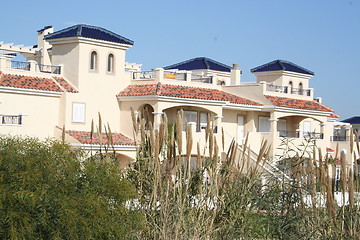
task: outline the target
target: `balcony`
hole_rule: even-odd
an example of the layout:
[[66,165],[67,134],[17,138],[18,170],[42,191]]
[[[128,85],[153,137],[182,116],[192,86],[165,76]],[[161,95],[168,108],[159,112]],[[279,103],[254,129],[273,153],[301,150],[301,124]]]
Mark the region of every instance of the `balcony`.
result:
[[313,89],[308,89],[294,88],[290,86],[283,86],[271,84],[267,84],[266,87],[266,91],[281,93],[298,95],[307,96],[311,96],[312,90]]
[[9,59],[0,58],[0,69],[3,68],[15,70],[27,71],[31,71],[44,73],[57,74],[61,74],[61,66],[55,66],[39,64],[34,61],[23,62],[21,61],[16,61]]
[[205,76],[201,75],[193,74],[189,71],[179,70],[171,70],[155,69],[157,70],[147,71],[130,71],[132,72],[132,76],[131,76],[133,81],[160,81],[164,79],[165,80],[183,81],[192,82],[203,83],[212,84],[213,82],[213,77],[211,76]]
[[0,124],[3,125],[22,125],[22,115],[0,115]]
[[294,131],[282,130],[278,130],[279,134],[279,137],[294,138],[299,138],[300,136],[299,131]]
[[324,135],[323,133],[309,132],[303,132],[303,134],[304,138],[313,139],[324,139]]

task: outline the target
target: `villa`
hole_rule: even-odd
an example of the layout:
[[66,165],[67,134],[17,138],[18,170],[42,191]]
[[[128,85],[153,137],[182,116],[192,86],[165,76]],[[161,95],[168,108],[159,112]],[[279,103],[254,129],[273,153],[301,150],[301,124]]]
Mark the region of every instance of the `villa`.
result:
[[[194,141],[204,145],[205,131],[209,116],[214,122],[216,130],[223,129],[225,136],[225,150],[234,138],[241,147],[247,134],[250,147],[253,153],[259,152],[261,141],[265,139],[272,145],[270,150],[274,162],[281,151],[279,147],[285,139],[300,146],[306,138],[316,139],[317,146],[325,154],[332,154],[339,143],[339,149],[345,153],[348,164],[351,164],[353,153],[349,147],[349,137],[352,132],[351,124],[336,122],[339,117],[330,107],[323,105],[320,97],[314,100],[314,89],[310,88],[310,82],[314,72],[288,61],[276,60],[251,69],[256,78],[256,83],[241,82],[241,70],[236,63],[230,66],[205,57],[195,58],[149,71],[142,71],[141,64],[126,63],[126,50],[133,46],[133,41],[103,28],[81,24],[54,32],[52,26],[47,26],[37,32],[38,40],[37,45],[30,47],[16,46],[0,42],[0,133],[4,134],[33,136],[41,138],[53,137],[61,140],[62,129],[65,125],[66,140],[74,146],[96,151],[106,139],[105,132],[102,139],[90,137],[91,122],[97,120],[100,112],[104,125],[111,127],[114,147],[125,163],[135,159],[136,148],[133,139],[131,107],[137,111],[147,108],[151,114],[149,121],[157,127],[162,116],[165,112],[170,122],[174,122],[178,111],[182,109],[187,123],[192,127]],[[12,60],[19,52],[27,61],[21,62]],[[217,130],[216,137],[221,143],[221,133]]]

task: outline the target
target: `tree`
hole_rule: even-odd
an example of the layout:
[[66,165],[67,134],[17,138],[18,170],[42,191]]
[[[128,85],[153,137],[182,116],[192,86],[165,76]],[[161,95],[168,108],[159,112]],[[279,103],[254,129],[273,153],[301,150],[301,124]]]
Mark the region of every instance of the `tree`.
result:
[[93,158],[85,159],[83,151],[71,149],[69,145],[49,140],[42,142],[34,138],[0,137],[0,239],[133,239],[142,226],[143,219],[142,214],[126,207],[126,202],[136,197],[131,185],[122,177],[116,162],[109,159],[97,160]]

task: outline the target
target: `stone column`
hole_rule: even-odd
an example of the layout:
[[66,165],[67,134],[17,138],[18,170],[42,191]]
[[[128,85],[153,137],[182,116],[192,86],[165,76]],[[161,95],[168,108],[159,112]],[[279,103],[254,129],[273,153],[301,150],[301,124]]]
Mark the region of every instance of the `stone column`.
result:
[[156,76],[156,80],[157,82],[161,82],[164,78],[164,69],[160,68],[156,68],[155,71]]

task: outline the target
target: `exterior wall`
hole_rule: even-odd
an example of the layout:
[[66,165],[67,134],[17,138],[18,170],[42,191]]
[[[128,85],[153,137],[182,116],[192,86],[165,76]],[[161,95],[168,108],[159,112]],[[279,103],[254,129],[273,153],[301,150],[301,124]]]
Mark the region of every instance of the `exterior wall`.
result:
[[[73,44],[58,45],[54,45],[55,52],[62,52],[67,54],[63,61],[65,71],[63,75],[72,82],[77,85],[79,92],[75,94],[71,93],[66,93],[66,102],[63,107],[63,123],[68,129],[84,131],[89,131],[91,127],[91,121],[97,122],[99,112],[105,125],[108,122],[113,132],[119,132],[120,114],[119,105],[115,95],[122,89],[127,86],[130,80],[124,70],[125,60],[125,50],[100,46],[93,44],[81,43],[77,46]],[[85,103],[85,123],[77,123],[73,122],[73,103]],[[90,70],[90,56],[92,51],[97,51],[97,66],[96,70]],[[113,53],[114,57],[113,73],[107,72],[108,55]],[[75,74],[70,74],[70,72],[77,73],[77,77]],[[67,62],[67,58],[72,60]],[[56,57],[53,56],[55,62]]]
[[53,137],[54,135],[54,128],[58,125],[59,115],[59,97],[55,97],[32,95],[25,94],[7,93],[2,92],[1,96],[0,113],[6,115],[14,115],[23,114],[22,121],[22,125],[18,126],[4,125],[0,125],[0,133],[3,134],[29,136],[42,138]]

